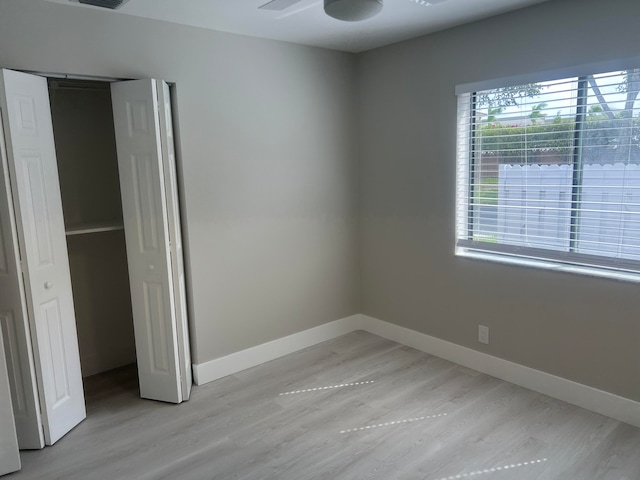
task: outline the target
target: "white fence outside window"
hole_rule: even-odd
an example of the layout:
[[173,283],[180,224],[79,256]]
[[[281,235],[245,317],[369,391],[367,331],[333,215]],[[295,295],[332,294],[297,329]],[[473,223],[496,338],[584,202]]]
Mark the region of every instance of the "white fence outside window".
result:
[[[496,240],[499,244],[545,248],[568,251],[570,247],[570,238],[572,207],[573,173],[571,165],[499,165]],[[582,190],[577,222],[576,251],[580,253],[640,260],[640,165],[609,164],[603,165],[592,164],[583,166]]]

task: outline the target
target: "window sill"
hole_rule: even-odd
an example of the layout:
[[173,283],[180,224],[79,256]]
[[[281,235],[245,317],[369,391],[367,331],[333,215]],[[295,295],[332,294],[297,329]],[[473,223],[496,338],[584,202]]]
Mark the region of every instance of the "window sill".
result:
[[512,255],[496,253],[475,251],[465,248],[458,247],[455,252],[456,256],[478,260],[517,266],[534,268],[593,277],[605,278],[620,281],[636,283],[640,283],[640,274],[610,269],[567,264],[560,262],[551,261],[520,257]]

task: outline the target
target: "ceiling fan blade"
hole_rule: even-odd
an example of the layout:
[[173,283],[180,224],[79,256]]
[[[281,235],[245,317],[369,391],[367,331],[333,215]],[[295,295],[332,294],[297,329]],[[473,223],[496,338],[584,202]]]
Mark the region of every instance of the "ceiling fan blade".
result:
[[303,0],[272,0],[257,8],[261,9],[275,11],[281,11],[286,9],[298,3]]

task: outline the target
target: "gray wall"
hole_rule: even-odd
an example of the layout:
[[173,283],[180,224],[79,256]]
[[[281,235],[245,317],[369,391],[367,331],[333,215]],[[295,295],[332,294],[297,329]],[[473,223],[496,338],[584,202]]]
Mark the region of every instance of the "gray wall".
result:
[[[363,295],[363,313],[468,347],[640,401],[640,285],[482,262],[454,257],[455,152],[456,100],[454,89],[457,84],[638,55],[640,43],[640,3],[636,0],[555,0],[533,7],[359,55],[361,171]],[[491,344],[485,347],[477,342],[478,323],[491,327]]]
[[191,294],[192,343],[196,364],[359,312],[358,267],[358,226],[357,167],[355,155],[354,88],[355,65],[353,55],[187,27],[111,13],[39,1],[4,0],[0,1],[0,65],[7,68],[130,78],[155,77],[177,83],[177,111],[182,153],[181,163]]

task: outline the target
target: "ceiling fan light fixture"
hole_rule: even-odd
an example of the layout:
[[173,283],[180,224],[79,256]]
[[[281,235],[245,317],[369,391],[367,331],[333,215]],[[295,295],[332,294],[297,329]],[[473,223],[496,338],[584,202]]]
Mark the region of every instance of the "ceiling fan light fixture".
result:
[[324,0],[324,9],[326,14],[339,20],[351,22],[364,20],[379,14],[383,7],[383,0]]
[[433,6],[440,3],[443,3],[447,0],[410,0],[413,2],[420,5],[425,6]]

